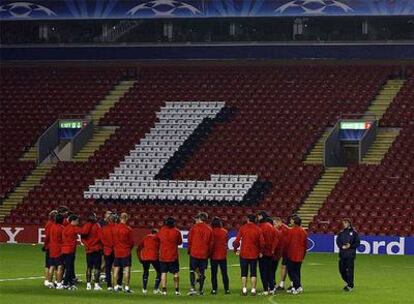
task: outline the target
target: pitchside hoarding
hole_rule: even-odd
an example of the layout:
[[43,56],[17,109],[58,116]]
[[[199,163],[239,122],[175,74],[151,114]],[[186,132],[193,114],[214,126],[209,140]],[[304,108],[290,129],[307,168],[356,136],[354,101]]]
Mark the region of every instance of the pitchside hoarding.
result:
[[[358,249],[359,254],[376,254],[399,255],[414,255],[414,237],[382,236],[361,236],[361,245]],[[0,242],[12,244],[24,243],[33,244],[42,244],[44,240],[44,228],[32,225],[20,226],[4,225],[0,227]],[[336,245],[336,236],[328,234],[310,234],[308,240],[308,252],[337,253],[339,250]],[[134,229],[134,234],[135,242],[138,243],[149,230],[145,229]],[[232,244],[236,236],[237,232],[233,230],[229,232],[228,249],[233,249]],[[183,248],[187,248],[187,243],[188,231],[182,231],[183,241]]]

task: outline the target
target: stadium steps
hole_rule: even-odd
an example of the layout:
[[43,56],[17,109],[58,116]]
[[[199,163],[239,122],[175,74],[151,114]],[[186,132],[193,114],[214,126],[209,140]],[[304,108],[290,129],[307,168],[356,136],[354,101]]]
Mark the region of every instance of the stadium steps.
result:
[[111,126],[98,126],[100,119],[104,117],[117,102],[134,86],[135,80],[129,80],[127,81],[122,81],[113,88],[97,106],[90,112],[90,116],[93,122],[94,126],[94,132],[92,137],[86,144],[73,158],[74,161],[87,161],[89,157],[95,153],[115,131],[117,127]]
[[133,86],[135,82],[134,80],[130,80],[126,81],[122,81],[113,88],[97,106],[91,111],[90,115],[95,126],[99,125],[99,120],[105,116],[105,115]]
[[37,145],[33,145],[35,146],[30,147],[30,149],[24,153],[22,157],[19,159],[22,161],[36,161],[37,159]]
[[387,81],[377,95],[368,108],[365,114],[364,119],[370,118],[369,114],[375,114],[377,120],[381,119],[391,103],[400,90],[404,83],[404,80],[398,79],[393,79]]
[[391,146],[401,130],[397,129],[379,128],[377,132],[376,140],[374,142],[371,146],[368,151],[363,158],[362,161],[363,164],[371,164],[376,165],[380,164],[385,155]]
[[117,128],[118,127],[94,127],[94,132],[92,137],[78,153],[73,157],[73,161],[87,161],[89,157],[95,153],[105,142],[114,133]]
[[13,210],[28,194],[32,190],[41,183],[42,179],[53,169],[56,164],[48,163],[44,163],[39,165],[21,182],[19,186],[17,186],[13,192],[5,199],[0,207],[0,223],[2,223],[5,217],[10,214],[11,210]]
[[324,172],[311,192],[306,199],[302,206],[299,208],[298,213],[302,220],[303,227],[307,227],[310,223],[317,214],[319,210],[322,206],[325,200],[334,188],[337,183],[342,176],[346,168],[338,167],[327,167]]
[[323,164],[324,143],[329,134],[329,133],[331,129],[330,128],[326,130],[325,131],[318,141],[307,156],[304,162],[306,164]]

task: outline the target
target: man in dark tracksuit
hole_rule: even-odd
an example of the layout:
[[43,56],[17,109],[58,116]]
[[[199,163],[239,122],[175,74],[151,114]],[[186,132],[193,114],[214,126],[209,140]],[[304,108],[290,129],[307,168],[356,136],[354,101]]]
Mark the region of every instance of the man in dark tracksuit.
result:
[[347,284],[343,290],[347,292],[351,291],[354,287],[354,263],[356,256],[356,250],[360,245],[360,239],[358,234],[353,228],[349,219],[344,219],[342,222],[344,228],[338,235],[336,239],[336,243],[339,249],[339,270],[342,278]]

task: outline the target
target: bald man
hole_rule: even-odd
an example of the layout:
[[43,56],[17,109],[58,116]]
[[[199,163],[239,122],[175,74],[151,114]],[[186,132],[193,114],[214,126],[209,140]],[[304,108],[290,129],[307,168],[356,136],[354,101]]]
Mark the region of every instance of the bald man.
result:
[[[123,268],[123,280],[124,284],[123,291],[127,293],[131,293],[132,292],[129,287],[131,267],[131,251],[134,245],[132,228],[127,225],[129,217],[127,213],[121,213],[120,218],[120,223],[114,227],[114,233],[114,265],[114,281],[118,283],[118,278],[121,274],[120,273],[120,269]],[[117,284],[114,289],[114,291],[120,291],[122,286]]]

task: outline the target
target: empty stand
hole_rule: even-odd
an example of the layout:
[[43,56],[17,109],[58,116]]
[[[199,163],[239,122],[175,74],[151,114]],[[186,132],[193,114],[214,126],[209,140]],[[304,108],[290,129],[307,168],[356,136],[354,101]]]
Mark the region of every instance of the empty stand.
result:
[[[136,84],[100,119],[100,125],[120,126],[84,163],[72,162],[59,163],[43,180],[42,184],[30,192],[5,220],[8,224],[41,223],[46,219],[45,211],[60,205],[68,205],[74,212],[84,215],[91,210],[100,213],[107,209],[128,212],[132,215],[130,225],[137,227],[159,226],[166,215],[176,215],[180,228],[189,228],[194,212],[205,211],[222,217],[227,227],[238,228],[246,214],[263,208],[275,215],[286,217],[299,209],[323,173],[322,164],[302,164],[304,160],[328,127],[332,126],[343,113],[364,113],[389,77],[394,74],[395,68],[387,66],[344,65],[244,66],[161,66],[141,67]],[[172,100],[186,102],[215,100],[225,102],[228,109],[228,118],[214,123],[186,160],[168,173],[177,184],[181,181],[208,181],[211,175],[230,176],[258,175],[258,182],[266,182],[271,186],[265,197],[255,206],[193,204],[190,200],[171,200],[168,205],[156,198],[142,199],[138,204],[133,200],[112,198],[103,202],[84,197],[84,192],[97,180],[115,180],[114,169],[123,165],[130,153],[161,120],[156,115],[165,103]],[[351,166],[328,197],[311,226],[313,232],[336,232],[339,228],[339,219],[344,216],[353,218],[358,229],[367,234],[412,234],[412,198],[413,162],[412,117],[413,78],[409,77],[380,121],[380,126],[403,128],[380,164]],[[19,156],[32,145],[36,135],[20,146]],[[9,109],[10,113],[19,111],[20,105]],[[112,79],[117,79],[116,72],[110,71]],[[6,129],[2,123],[2,132]]]
[[[372,165],[366,164],[351,166],[345,173],[333,191],[326,200],[322,208],[310,226],[311,230],[320,232],[333,233],[340,229],[340,219],[347,216],[352,219],[356,228],[364,234],[383,235],[395,235],[406,236],[414,234],[414,155],[414,103],[412,102],[414,94],[414,78],[412,73],[395,97],[380,121],[380,126],[385,127],[402,128],[394,134],[390,128],[392,140],[386,138],[385,148],[377,152],[380,157],[371,161]],[[399,135],[394,140],[395,134]]]

